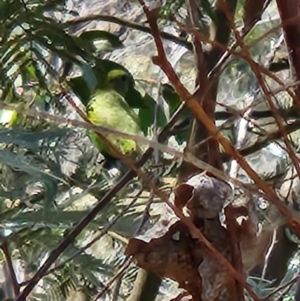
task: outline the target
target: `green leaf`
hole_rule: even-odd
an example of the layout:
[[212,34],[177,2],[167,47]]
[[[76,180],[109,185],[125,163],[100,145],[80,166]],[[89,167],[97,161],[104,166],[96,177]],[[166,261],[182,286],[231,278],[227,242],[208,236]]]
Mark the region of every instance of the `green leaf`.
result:
[[[173,134],[178,144],[182,144],[187,139],[189,128],[189,120],[190,120],[192,116],[190,111],[186,106],[185,109],[181,112],[181,116],[180,118],[173,129]],[[165,85],[162,85],[162,95],[165,100],[168,104],[169,108],[169,116],[171,117],[179,107],[182,102],[182,101],[177,93],[173,87],[167,84],[163,84]]]
[[84,105],[86,105],[89,101],[91,97],[91,95],[93,91],[91,91],[87,82],[83,77],[84,76],[80,76],[72,78],[68,81],[68,85],[72,88],[73,94],[74,92]]
[[64,129],[49,130],[38,132],[32,132],[18,128],[13,129],[0,129],[0,142],[7,144],[13,144],[25,148],[33,150],[39,148],[42,144],[46,142],[50,143],[56,140],[65,136],[68,130]]
[[93,70],[88,64],[84,63],[81,64],[81,69],[83,73],[83,75],[82,73],[83,78],[87,84],[88,87],[91,92],[93,92],[95,89],[97,85],[97,78]]
[[131,87],[127,93],[125,97],[125,99],[128,104],[131,108],[143,109],[147,109],[149,106],[147,102],[147,99],[141,95],[141,93],[132,87]]
[[35,178],[39,178],[41,181],[44,177],[49,178],[51,178],[56,181],[57,181],[57,177],[51,174],[46,166],[42,166],[42,165],[35,162],[33,162],[32,158],[26,156],[19,153],[15,153],[11,151],[7,150],[1,150],[0,153],[0,162],[9,166],[13,169],[16,170],[21,170]]
[[64,227],[70,227],[74,222],[79,220],[88,213],[88,210],[80,211],[64,211],[48,210],[48,213],[45,217],[41,209],[40,211],[28,212],[21,212],[14,217],[11,217],[9,221],[19,223],[24,222],[29,225],[38,223],[45,224],[51,227],[60,225],[60,226],[64,225]]
[[[50,11],[52,12],[55,10],[64,10],[65,2],[65,0],[52,0],[50,1],[46,1],[45,3],[41,3],[41,1],[35,1],[36,3],[40,5],[36,5],[35,12],[36,13],[42,13]],[[30,2],[32,1],[27,1]]]
[[201,0],[201,5],[204,12],[205,13],[210,17],[213,22],[216,22],[216,15],[211,3],[210,2],[209,0]]
[[[148,128],[154,125],[155,118],[155,114],[157,114],[156,118],[157,124],[155,124],[159,127],[163,127],[167,122],[167,120],[162,107],[148,94],[144,94],[146,95],[143,98],[143,103],[147,104],[147,108],[143,108],[139,109],[139,113],[138,115],[139,117],[142,130],[146,135],[148,131]],[[158,106],[157,108],[156,110],[156,106]]]
[[[73,51],[68,51],[68,49],[59,49],[62,47],[58,47],[52,43],[51,43],[47,37],[45,37],[40,33],[39,35],[35,35],[34,38],[43,48],[49,50],[47,51],[51,51],[56,54],[61,58],[75,63],[80,64],[81,63],[79,59],[77,58],[76,57],[76,53],[77,54],[75,50]],[[37,57],[41,59],[43,56],[39,51],[35,50],[35,53]]]
[[165,100],[168,104],[169,108],[169,113],[171,117],[173,114],[178,108],[182,102],[180,98],[173,87],[171,85],[167,84],[163,84],[162,87],[162,95]]
[[48,86],[46,82],[46,78],[37,62],[33,61],[32,60],[32,64],[34,69],[34,73],[36,77],[38,80],[40,87],[45,90],[48,90]]

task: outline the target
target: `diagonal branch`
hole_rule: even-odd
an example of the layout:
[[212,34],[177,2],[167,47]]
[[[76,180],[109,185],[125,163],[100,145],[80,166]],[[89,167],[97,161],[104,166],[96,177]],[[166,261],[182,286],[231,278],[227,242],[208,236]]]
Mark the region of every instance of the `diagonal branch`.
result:
[[[291,63],[290,65],[293,76],[295,80],[300,80],[300,23],[299,18],[295,19],[292,23],[287,24],[286,21],[292,18],[299,17],[300,9],[300,4],[299,0],[290,0],[288,5],[286,5],[286,2],[281,0],[276,0],[278,9],[280,15],[282,27],[284,34],[287,47]],[[300,90],[298,86],[296,95],[300,98]],[[300,109],[300,103],[298,99],[295,104],[297,105],[298,109]]]
[[237,30],[233,21],[231,21],[231,25],[234,30],[235,35],[237,42],[241,48],[245,55],[245,58],[251,68],[257,79],[261,89],[265,97],[274,116],[275,121],[278,127],[282,134],[283,140],[286,146],[286,149],[294,165],[299,177],[300,175],[300,170],[299,161],[294,152],[290,142],[288,139],[287,134],[283,125],[281,121],[281,116],[278,109],[275,106],[271,98],[271,94],[269,89],[268,89],[264,79],[262,75],[260,65],[254,62],[252,58],[248,49],[243,42],[242,38]]
[[[215,123],[216,116],[215,111],[218,85],[220,72],[215,72],[213,76],[207,76],[223,53],[227,50],[231,31],[227,17],[224,13],[220,4],[220,0],[216,1],[214,11],[215,17],[211,27],[215,27],[214,38],[212,32],[208,38],[198,30],[198,24],[197,5],[195,0],[188,0],[188,9],[192,32],[194,51],[197,69],[197,73],[195,99],[209,118]],[[218,141],[212,138],[209,132],[201,120],[194,118],[188,141],[187,149],[194,153],[195,156],[209,163],[213,166],[221,170],[223,167],[220,156],[220,150]],[[184,181],[192,175],[200,171],[184,161],[179,170],[179,181]],[[209,40],[213,39],[211,44],[211,49],[204,51],[202,47],[202,41],[205,39]],[[234,14],[237,2],[236,0],[227,0],[231,13]]]
[[[159,30],[156,22],[156,18],[152,16],[151,12],[148,9],[143,1],[139,0],[143,8],[149,22],[155,42],[157,48],[158,56],[153,58],[153,62],[159,66],[160,66],[176,90],[181,99],[185,101],[186,105],[192,110],[196,118],[197,118],[204,124],[207,129],[222,146],[227,154],[236,160],[237,160],[240,165],[253,180],[258,187],[263,191],[268,199],[277,206],[281,213],[291,219],[292,219],[291,214],[285,204],[282,203],[276,194],[273,188],[269,187],[250,166],[238,151],[234,147],[229,140],[223,137],[218,131],[213,121],[209,119],[209,118],[195,98],[195,96],[190,94],[183,85],[166,57],[162,41],[159,34]],[[298,226],[293,224],[294,228]],[[300,233],[300,229],[296,232]]]
[[[25,301],[27,296],[33,289],[40,279],[46,274],[48,270],[51,266],[61,254],[74,240],[81,232],[96,216],[104,207],[108,205],[112,198],[128,183],[137,175],[138,168],[144,165],[153,152],[153,148],[148,148],[142,157],[137,163],[132,166],[132,170],[128,171],[118,183],[109,191],[106,194],[88,214],[84,217],[82,219],[50,254],[48,258],[32,278],[30,282],[26,286],[16,299],[16,301]],[[181,106],[177,111],[177,112],[170,121],[164,128],[158,136],[157,140],[160,142],[166,139],[170,130],[175,124],[178,120],[183,106]]]
[[[82,23],[96,20],[97,21],[104,21],[117,24],[123,26],[146,33],[151,34],[151,28],[141,25],[141,24],[117,17],[109,15],[98,14],[95,14],[91,15],[74,18],[68,21],[63,24],[64,27],[70,27],[74,25]],[[163,39],[168,40],[184,47],[190,50],[192,50],[192,44],[184,39],[163,31],[161,31],[160,34]]]

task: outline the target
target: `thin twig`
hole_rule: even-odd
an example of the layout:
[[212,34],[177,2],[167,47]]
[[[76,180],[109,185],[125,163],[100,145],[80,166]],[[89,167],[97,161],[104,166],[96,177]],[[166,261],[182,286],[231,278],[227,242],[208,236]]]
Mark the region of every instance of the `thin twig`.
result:
[[[234,212],[234,208],[230,203],[225,209],[226,222],[226,226],[229,234],[231,255],[231,261],[233,265],[233,266],[240,275],[243,275],[243,268],[242,255],[239,241],[237,232],[238,226]],[[238,298],[239,301],[243,301],[244,299],[244,289],[242,285],[241,287],[241,283],[236,282],[236,287]]]
[[[291,279],[291,280],[276,288],[274,291],[264,298],[265,301],[269,300],[280,291],[285,288],[291,286],[289,285],[293,285],[296,282],[299,277],[299,274],[298,274]],[[281,298],[277,299],[274,301],[278,301],[282,299],[279,299]]]
[[[77,251],[70,257],[55,267],[51,269],[49,269],[47,273],[46,272],[44,276],[48,275],[58,270],[63,268],[67,263],[71,261],[89,248],[100,239],[107,233],[108,233],[111,228],[120,220],[129,209],[133,207],[138,200],[139,195],[144,191],[144,190],[143,186],[137,193],[132,201],[126,206],[123,209],[109,224],[102,229],[101,229],[99,234],[95,236],[92,240],[82,247]],[[28,281],[21,283],[20,286],[23,286],[28,284],[31,280],[28,280]],[[123,240],[125,239],[121,240],[126,243],[128,243]]]
[[273,232],[271,242],[267,250],[264,261],[264,264],[261,276],[261,281],[265,279],[265,277],[267,269],[271,255],[272,252],[275,244],[276,244],[277,229],[275,228]]
[[[138,235],[139,235],[150,216],[149,212],[155,196],[153,191],[151,189],[150,194],[142,215],[141,220],[134,232],[133,238],[134,237]],[[160,101],[161,83],[159,79],[158,81],[158,93],[156,101],[154,116],[153,133],[153,141],[157,141],[158,134],[157,119],[158,109],[160,105]],[[115,288],[113,292],[112,301],[117,301],[119,297],[119,292],[124,274],[125,274],[125,270],[124,272],[116,281]],[[155,148],[154,153],[154,164],[158,166],[159,160],[159,149]],[[158,185],[159,183],[159,173],[155,169],[153,178],[155,183]],[[126,263],[129,257],[130,256],[126,256],[123,263],[120,268],[122,268]]]
[[193,112],[195,117],[203,123],[207,129],[222,146],[228,155],[237,160],[241,166],[246,172],[250,178],[252,178],[255,183],[266,195],[269,200],[277,206],[281,213],[291,219],[292,216],[286,205],[282,203],[276,194],[273,188],[269,187],[250,166],[242,156],[233,146],[228,139],[224,138],[218,131],[213,121],[209,118],[195,98],[195,96],[190,94],[181,82],[168,60],[165,53],[162,41],[159,34],[159,30],[155,18],[147,8],[145,4],[142,0],[139,0],[143,8],[149,22],[156,45],[158,54],[159,55],[153,58],[154,63],[161,67],[174,87],[177,93],[181,98]]
[[[116,136],[120,136],[128,138],[143,144],[148,144],[153,148],[157,148],[163,152],[169,153],[179,159],[183,158],[182,152],[176,150],[159,142],[151,141],[143,137],[128,134],[103,127],[90,124],[86,122],[67,118],[53,115],[48,113],[39,111],[33,108],[27,109],[25,112],[21,107],[17,107],[0,101],[0,108],[3,109],[15,110],[16,112],[20,112],[27,116],[41,118],[62,125],[69,125],[86,129],[90,129],[96,132],[99,132],[103,134],[115,134]],[[246,148],[236,150],[243,156],[247,156],[259,150],[267,145],[271,142],[281,138],[282,134],[279,130],[274,130],[265,136],[260,138],[252,145]],[[239,183],[236,179],[229,178],[223,173],[213,168],[209,165],[200,160],[196,161],[193,161],[193,156],[187,152],[185,155],[185,160],[191,161],[191,163],[196,164],[197,167],[206,169],[220,178],[228,179],[234,182]],[[178,115],[176,114],[181,112],[182,105],[177,111],[177,112],[172,118],[172,119],[164,129],[159,136],[159,141],[163,141],[161,137],[166,137],[167,133],[166,128],[170,129],[177,121]],[[285,129],[288,134],[297,131],[300,127],[300,120],[297,120],[292,123],[285,125]],[[232,157],[228,154],[222,153],[223,162],[229,161]],[[139,162],[143,162],[147,159],[142,158]],[[151,156],[148,149],[147,158]],[[244,185],[241,181],[240,185]],[[164,134],[164,136],[160,135]]]
[[116,280],[117,279],[122,276],[130,265],[132,260],[131,258],[128,258],[126,261],[113,277],[109,280],[106,286],[101,291],[94,299],[94,301],[98,300],[102,300],[100,298],[104,296],[104,295],[108,290],[111,286]]
[[[97,204],[70,232],[64,239],[50,254],[48,258],[32,278],[31,280],[17,298],[16,301],[25,301],[27,296],[32,290],[38,282],[45,274],[51,266],[65,249],[68,247],[77,236],[96,216],[125,185],[133,178],[136,176],[136,172],[133,170],[129,170],[123,177],[111,190],[107,192],[103,198]],[[158,137],[158,142],[164,141],[167,137],[168,133],[178,120],[183,107],[183,104],[176,112],[168,123],[161,132]],[[153,148],[148,148],[136,165],[130,167],[138,168],[142,166],[146,162],[153,152]],[[3,103],[0,102],[0,108]],[[44,112],[40,112],[43,116]]]
[[286,146],[286,149],[294,165],[299,177],[300,177],[300,167],[298,159],[295,154],[290,142],[285,131],[285,129],[281,121],[281,116],[278,110],[275,106],[271,98],[271,94],[262,76],[261,70],[261,66],[254,61],[251,56],[247,46],[244,44],[243,40],[238,31],[233,20],[229,17],[228,9],[226,9],[226,4],[223,0],[224,9],[224,13],[228,13],[228,17],[234,32],[238,44],[241,48],[245,55],[244,56],[255,75],[257,79],[263,93],[267,101],[272,112],[273,112],[275,121],[282,135],[283,140]]

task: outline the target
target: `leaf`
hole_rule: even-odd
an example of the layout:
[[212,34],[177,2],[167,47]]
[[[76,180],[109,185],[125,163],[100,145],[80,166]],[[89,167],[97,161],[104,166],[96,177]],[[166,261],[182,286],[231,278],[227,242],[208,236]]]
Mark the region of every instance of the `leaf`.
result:
[[[4,46],[2,50],[3,51],[2,54],[3,54],[1,58],[2,62],[3,62],[3,66],[7,66],[8,63],[11,62],[17,63],[17,61],[15,58],[16,56],[21,54],[21,57],[26,56],[26,52],[22,51],[20,51],[20,48],[24,45],[26,41],[25,39],[20,39],[20,37],[17,41],[13,41],[15,42],[9,47],[6,46],[10,45],[9,44]],[[5,48],[8,47],[7,48],[7,52]],[[3,72],[3,70],[0,71]]]
[[83,77],[84,76],[78,76],[80,77],[75,77],[71,79],[68,81],[68,85],[72,88],[73,93],[79,98],[84,105],[87,105],[91,97],[92,92],[89,87],[87,82],[86,81]]
[[[66,52],[73,56],[79,56],[85,60],[89,61],[90,55],[86,50],[85,52],[85,44],[89,50],[89,45],[82,43],[80,43],[80,39],[77,37],[73,37],[66,33],[63,29],[59,23],[53,22],[53,19],[46,18],[42,20],[35,18],[30,22],[34,25],[35,31],[30,32],[36,40],[41,41],[41,36],[45,40],[47,40],[47,44],[43,42],[43,46],[50,49],[54,49]],[[46,26],[48,22],[49,26]]]
[[90,99],[92,94],[95,92],[97,85],[98,80],[95,73],[93,68],[88,65],[88,64],[83,63],[78,67],[80,67],[82,71],[82,75],[80,76],[75,77],[71,78],[68,82],[68,84],[72,89],[73,93],[75,93],[79,98],[84,105],[88,105],[87,104]]
[[[76,56],[76,52],[71,50],[72,51],[67,51],[67,49],[59,49],[62,47],[58,47],[52,43],[50,43],[48,38],[44,37],[42,33],[39,33],[39,35],[34,35],[34,38],[43,48],[53,52],[61,58],[65,60],[73,62],[79,64],[81,63],[79,59]],[[37,49],[32,49],[32,51],[34,51],[36,55],[40,60],[44,59],[44,55],[40,53]]]
[[168,103],[169,107],[169,113],[171,117],[173,114],[178,108],[182,102],[180,98],[173,87],[172,86],[167,84],[163,84],[162,87],[162,95],[166,102]]
[[45,1],[45,3],[43,3],[40,1],[35,1],[40,5],[36,5],[35,12],[36,13],[42,13],[50,11],[53,12],[53,11],[58,9],[60,10],[64,10],[65,2],[65,0],[52,0],[50,1]]
[[[156,119],[158,128],[159,127],[163,127],[167,122],[167,120],[163,110],[159,104],[148,94],[144,94],[146,95],[143,98],[143,103],[147,104],[147,108],[143,108],[139,109],[139,113],[138,115],[140,120],[141,126],[141,128],[145,135],[147,135],[148,129],[150,127],[154,125],[155,117],[155,113],[156,115]],[[157,109],[156,111],[156,107],[157,105]]]
[[212,5],[209,0],[201,0],[201,5],[204,12],[206,14],[210,17],[213,22],[217,22],[215,21],[217,20],[215,12],[212,6]]
[[[179,120],[177,122],[173,128],[172,134],[173,134],[178,144],[182,144],[187,138],[189,129],[190,121],[192,116],[190,111],[186,106],[182,112],[181,110],[181,115]],[[169,116],[171,117],[179,107],[182,102],[182,101],[178,95],[173,87],[167,84],[163,84],[165,85],[162,85],[162,95],[165,100],[168,104],[169,108]]]
[[132,87],[131,87],[127,93],[125,97],[125,99],[128,104],[131,108],[143,109],[147,109],[148,108],[147,99],[141,95],[141,93]]
[[32,132],[18,128],[13,129],[0,129],[0,139],[1,143],[9,144],[13,144],[21,147],[33,150],[39,148],[43,143],[48,142],[49,144],[54,141],[65,136],[67,134],[67,130],[65,129],[47,130],[39,132]]
[[34,69],[34,73],[35,75],[38,80],[40,87],[45,90],[48,90],[48,86],[46,82],[46,78],[37,62],[33,61],[32,60],[32,65]]
[[[0,151],[0,161],[4,166],[6,165],[10,167],[14,171],[21,171],[30,176],[31,182],[35,181],[40,182],[45,186],[45,185],[49,187],[51,181],[51,184],[56,190],[59,177],[51,172],[49,168],[46,164],[38,163],[33,157],[24,155],[19,153],[15,153],[6,149]],[[49,199],[53,200],[55,195],[53,192],[51,196],[50,192],[46,197],[48,201]],[[26,185],[24,181],[22,184],[18,183],[19,186]]]
[[97,85],[97,80],[96,75],[93,70],[88,64],[84,63],[82,63],[81,66],[80,66],[83,73],[83,78],[87,84],[89,90],[92,92],[94,91]]
[[21,223],[22,222],[28,224],[26,225],[38,224],[40,223],[51,227],[60,225],[64,225],[64,227],[69,227],[75,222],[73,221],[78,221],[84,216],[88,213],[88,210],[78,211],[79,210],[73,211],[60,211],[51,209],[53,210],[48,210],[48,213],[45,217],[42,210],[31,212],[21,212],[14,217],[10,217],[9,222]]
[[87,104],[91,96],[95,91],[97,87],[102,88],[104,87],[107,74],[112,70],[119,69],[123,70],[129,73],[129,71],[123,66],[112,61],[98,59],[95,66],[91,67],[85,63],[79,63],[78,66],[82,71],[82,74],[83,75],[71,78],[68,82],[69,86],[71,87],[73,91],[81,100],[83,104]]

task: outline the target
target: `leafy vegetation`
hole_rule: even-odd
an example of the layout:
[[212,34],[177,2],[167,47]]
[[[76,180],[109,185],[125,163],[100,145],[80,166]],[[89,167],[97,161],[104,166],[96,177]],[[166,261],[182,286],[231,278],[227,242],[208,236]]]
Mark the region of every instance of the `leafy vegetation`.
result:
[[[27,300],[123,300],[137,301],[147,291],[148,300],[169,300],[180,294],[173,273],[159,273],[170,254],[182,258],[178,245],[155,249],[154,257],[165,256],[154,272],[166,277],[161,284],[160,279],[130,263],[128,247],[138,242],[130,238],[141,234],[152,249],[153,238],[168,228],[159,218],[169,213],[161,200],[172,191],[177,191],[183,201],[190,192],[180,190],[195,171],[189,164],[182,163],[182,150],[189,145],[185,152],[215,168],[211,173],[218,171],[229,181],[226,174],[243,181],[243,185],[234,184],[234,203],[239,205],[249,193],[253,194],[255,216],[268,237],[260,241],[261,246],[272,236],[275,228],[278,243],[272,245],[270,261],[266,260],[267,248],[260,250],[259,244],[241,248],[261,251],[262,255],[249,272],[248,282],[253,289],[242,294],[248,301],[256,295],[261,298],[289,300],[299,288],[296,284],[297,228],[277,216],[277,204],[271,202],[269,186],[286,201],[287,207],[298,223],[297,197],[300,191],[295,180],[297,169],[294,165],[299,147],[298,114],[292,96],[298,91],[288,91],[287,85],[294,85],[298,78],[288,83],[287,68],[292,68],[294,61],[289,60],[283,42],[278,11],[274,1],[243,0],[235,1],[164,1],[156,14],[155,1],[148,2],[151,11],[142,11],[140,3],[132,1],[100,1],[103,9],[97,16],[91,5],[78,1],[41,1],[7,0],[0,3],[1,30],[0,43],[0,87],[1,91],[0,112],[0,196],[2,277],[0,299]],[[135,82],[123,98],[138,117],[143,133],[151,147],[136,166],[123,160],[107,170],[106,159],[90,141],[86,131],[92,126],[85,119],[85,107],[96,90],[103,88],[109,72],[118,68],[131,75]],[[249,173],[249,167],[239,169],[234,158],[220,137],[214,136],[218,144],[213,145],[207,125],[211,119],[220,132],[247,160],[264,183],[260,184]],[[184,96],[194,92],[200,83],[201,107],[206,116],[200,123],[194,118],[200,111],[192,104],[196,94],[188,99]],[[267,92],[262,89],[264,80],[280,113],[278,118],[266,103]],[[170,64],[166,64],[158,47],[160,36],[164,42],[166,54]],[[196,301],[200,299],[194,288],[185,283],[183,287]],[[202,300],[210,300],[205,295],[208,291],[203,280]],[[287,64],[276,65],[278,52]],[[179,76],[178,81],[171,81],[173,67]],[[226,15],[229,11],[233,17],[235,29]],[[157,21],[161,32],[158,36],[153,25]],[[88,8],[84,14],[75,4]],[[230,295],[226,300],[241,300],[241,294],[235,299]],[[171,237],[175,242],[182,228]],[[176,274],[189,274],[183,267]],[[240,33],[242,42],[238,43],[236,32]],[[207,223],[207,212],[200,217]],[[136,137],[138,143],[146,142],[140,137]],[[276,268],[276,263],[282,259],[283,264]],[[196,172],[206,169],[198,165]],[[234,267],[239,271],[234,260],[230,260]],[[179,79],[187,89],[180,88]],[[232,56],[225,54],[230,47]],[[170,214],[165,220],[174,221]],[[198,47],[202,47],[204,61]],[[137,257],[138,265],[145,268]],[[228,271],[227,278],[234,279]],[[138,252],[145,247],[141,243]],[[83,23],[87,28],[79,28]]]

